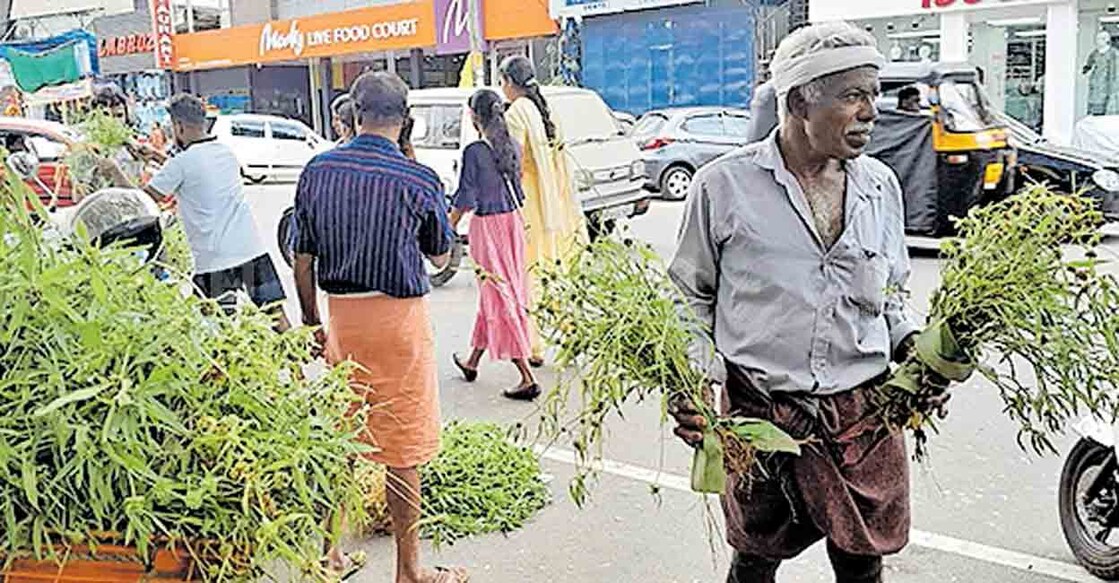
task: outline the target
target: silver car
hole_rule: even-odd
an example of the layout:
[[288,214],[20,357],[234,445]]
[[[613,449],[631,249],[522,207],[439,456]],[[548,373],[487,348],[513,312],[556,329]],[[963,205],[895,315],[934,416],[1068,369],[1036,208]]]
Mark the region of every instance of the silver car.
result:
[[642,152],[650,182],[646,188],[660,193],[663,198],[677,201],[686,198],[693,176],[699,168],[718,157],[734,149],[748,144],[750,114],[747,110],[722,107],[692,107],[649,111],[640,118],[632,134]]

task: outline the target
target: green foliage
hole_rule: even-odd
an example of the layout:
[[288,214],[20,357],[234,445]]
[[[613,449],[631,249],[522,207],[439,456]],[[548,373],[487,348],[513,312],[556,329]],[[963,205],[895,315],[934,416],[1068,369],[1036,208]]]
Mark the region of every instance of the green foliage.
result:
[[205,580],[257,580],[276,562],[288,563],[310,575],[324,578],[320,542],[339,540],[339,525],[326,520],[344,509],[351,523],[363,521],[362,494],[352,466],[367,448],[356,442],[365,414],[345,415],[357,398],[348,387],[348,368],[338,367],[315,379],[305,378],[301,368],[310,361],[311,340],[307,331],[276,334],[270,316],[251,310],[229,318],[211,301],[181,295],[177,286],[158,283],[127,250],[96,250],[79,241],[48,245],[31,218],[44,213],[36,198],[9,171],[0,193],[0,429],[0,556],[51,556],[66,545],[114,542],[135,546],[148,559],[159,545],[185,547],[197,558]]
[[[742,471],[752,458],[753,451],[785,451],[793,440],[769,422],[751,420],[747,431],[732,419],[719,419],[711,404],[706,376],[689,361],[688,349],[701,325],[683,306],[681,295],[653,250],[643,243],[606,237],[586,247],[566,266],[548,267],[540,275],[542,301],[534,314],[546,337],[557,350],[556,362],[571,373],[544,400],[540,431],[548,440],[568,440],[578,456],[579,470],[569,490],[574,500],[581,504],[587,497],[586,479],[594,474],[594,466],[602,457],[605,420],[612,414],[622,414],[625,403],[659,397],[664,405],[680,399],[693,403],[707,419],[712,437],[704,448],[698,448],[693,465],[693,488],[700,492],[723,493],[726,475],[717,466],[725,462],[729,469]],[[767,438],[753,441],[754,431],[762,431]],[[573,417],[569,412],[573,400],[577,404]]]
[[[915,353],[900,373],[918,381],[891,383],[884,393],[884,415],[893,424],[914,429],[923,440],[926,428],[935,427],[930,412],[922,404],[928,396],[927,384],[919,380],[933,371],[949,379],[961,366],[991,358],[1006,372],[985,365],[979,369],[998,389],[1011,419],[1020,425],[1019,444],[1040,452],[1053,449],[1052,437],[1083,411],[1096,412],[1110,420],[1119,408],[1116,385],[1119,380],[1119,284],[1113,275],[1103,272],[1097,255],[1102,217],[1090,198],[1057,194],[1042,186],[1033,186],[1003,202],[974,210],[959,225],[959,236],[944,243],[942,281],[931,301],[930,326],[943,334],[925,338],[923,355]],[[956,345],[944,355],[928,347],[951,344],[952,339]],[[1066,253],[1085,258],[1067,262]]]
[[505,430],[492,423],[464,423],[455,421],[444,428],[442,452],[434,461],[421,468],[423,503],[422,536],[433,539],[434,545],[451,544],[464,537],[494,532],[508,533],[521,527],[550,501],[550,490],[542,480],[539,460],[531,450],[514,444],[507,439]]

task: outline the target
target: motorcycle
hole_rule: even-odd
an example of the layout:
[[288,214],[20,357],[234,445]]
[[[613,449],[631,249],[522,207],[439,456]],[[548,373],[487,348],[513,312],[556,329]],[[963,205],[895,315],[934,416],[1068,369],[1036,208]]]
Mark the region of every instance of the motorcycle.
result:
[[1064,536],[1078,562],[1095,576],[1108,581],[1119,581],[1119,537],[1113,535],[1119,527],[1119,466],[1117,462],[1117,438],[1119,423],[1113,424],[1091,415],[1081,419],[1073,428],[1081,437],[1068,454],[1061,473],[1059,492],[1059,515]]

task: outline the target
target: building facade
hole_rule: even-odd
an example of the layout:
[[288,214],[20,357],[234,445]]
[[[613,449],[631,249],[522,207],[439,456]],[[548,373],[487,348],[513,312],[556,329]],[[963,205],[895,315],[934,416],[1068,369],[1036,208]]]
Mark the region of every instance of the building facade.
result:
[[553,16],[581,21],[582,65],[581,77],[584,84],[600,93],[612,108],[638,115],[657,108],[705,105],[748,106],[756,80],[756,66],[760,56],[755,47],[759,3],[754,1],[612,0],[589,3],[582,0],[552,0]]
[[[519,0],[481,0],[473,26],[467,0],[359,1],[274,0],[266,15],[257,1],[243,0],[256,8],[231,6],[233,27],[175,37],[175,66],[180,87],[204,96],[210,104],[226,112],[248,111],[277,114],[301,119],[322,133],[329,133],[329,103],[364,71],[390,71],[398,74],[414,88],[456,86],[472,46],[471,30],[478,30],[477,48],[490,56],[491,71],[498,59],[512,52],[530,52],[536,40],[555,36],[556,28],[543,5]],[[246,21],[268,15],[267,20]]]
[[833,0],[810,0],[810,18],[815,22],[842,19],[856,22],[878,37],[881,49],[892,61],[934,60],[971,63],[979,68],[992,104],[1027,124],[1041,129],[1045,136],[1059,143],[1071,143],[1078,122],[1087,116],[1119,114],[1119,58],[1119,3],[1112,0],[860,0],[856,2],[837,2]]

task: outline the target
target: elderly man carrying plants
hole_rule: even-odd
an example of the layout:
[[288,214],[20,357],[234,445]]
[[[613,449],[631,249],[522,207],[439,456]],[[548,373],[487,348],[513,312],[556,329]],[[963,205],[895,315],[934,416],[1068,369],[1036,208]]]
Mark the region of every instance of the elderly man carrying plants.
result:
[[[882,556],[900,551],[907,543],[910,519],[908,462],[903,434],[883,424],[874,400],[892,361],[902,360],[918,328],[905,308],[903,294],[910,272],[904,239],[902,193],[896,176],[883,164],[864,155],[877,115],[874,103],[880,91],[878,74],[885,61],[871,36],[845,23],[829,23],[798,30],[781,44],[771,64],[781,123],[768,138],[713,162],[695,177],[670,274],[710,333],[700,334],[697,350],[713,341],[721,361],[704,363],[712,380],[721,380],[725,363],[723,413],[769,420],[806,443],[801,455],[761,456],[750,475],[731,475],[724,500],[729,542],[736,551],[728,583],[773,582],[780,564],[824,538],[839,583],[881,582]],[[676,405],[677,434],[692,446],[701,443],[704,421],[689,404]]]

